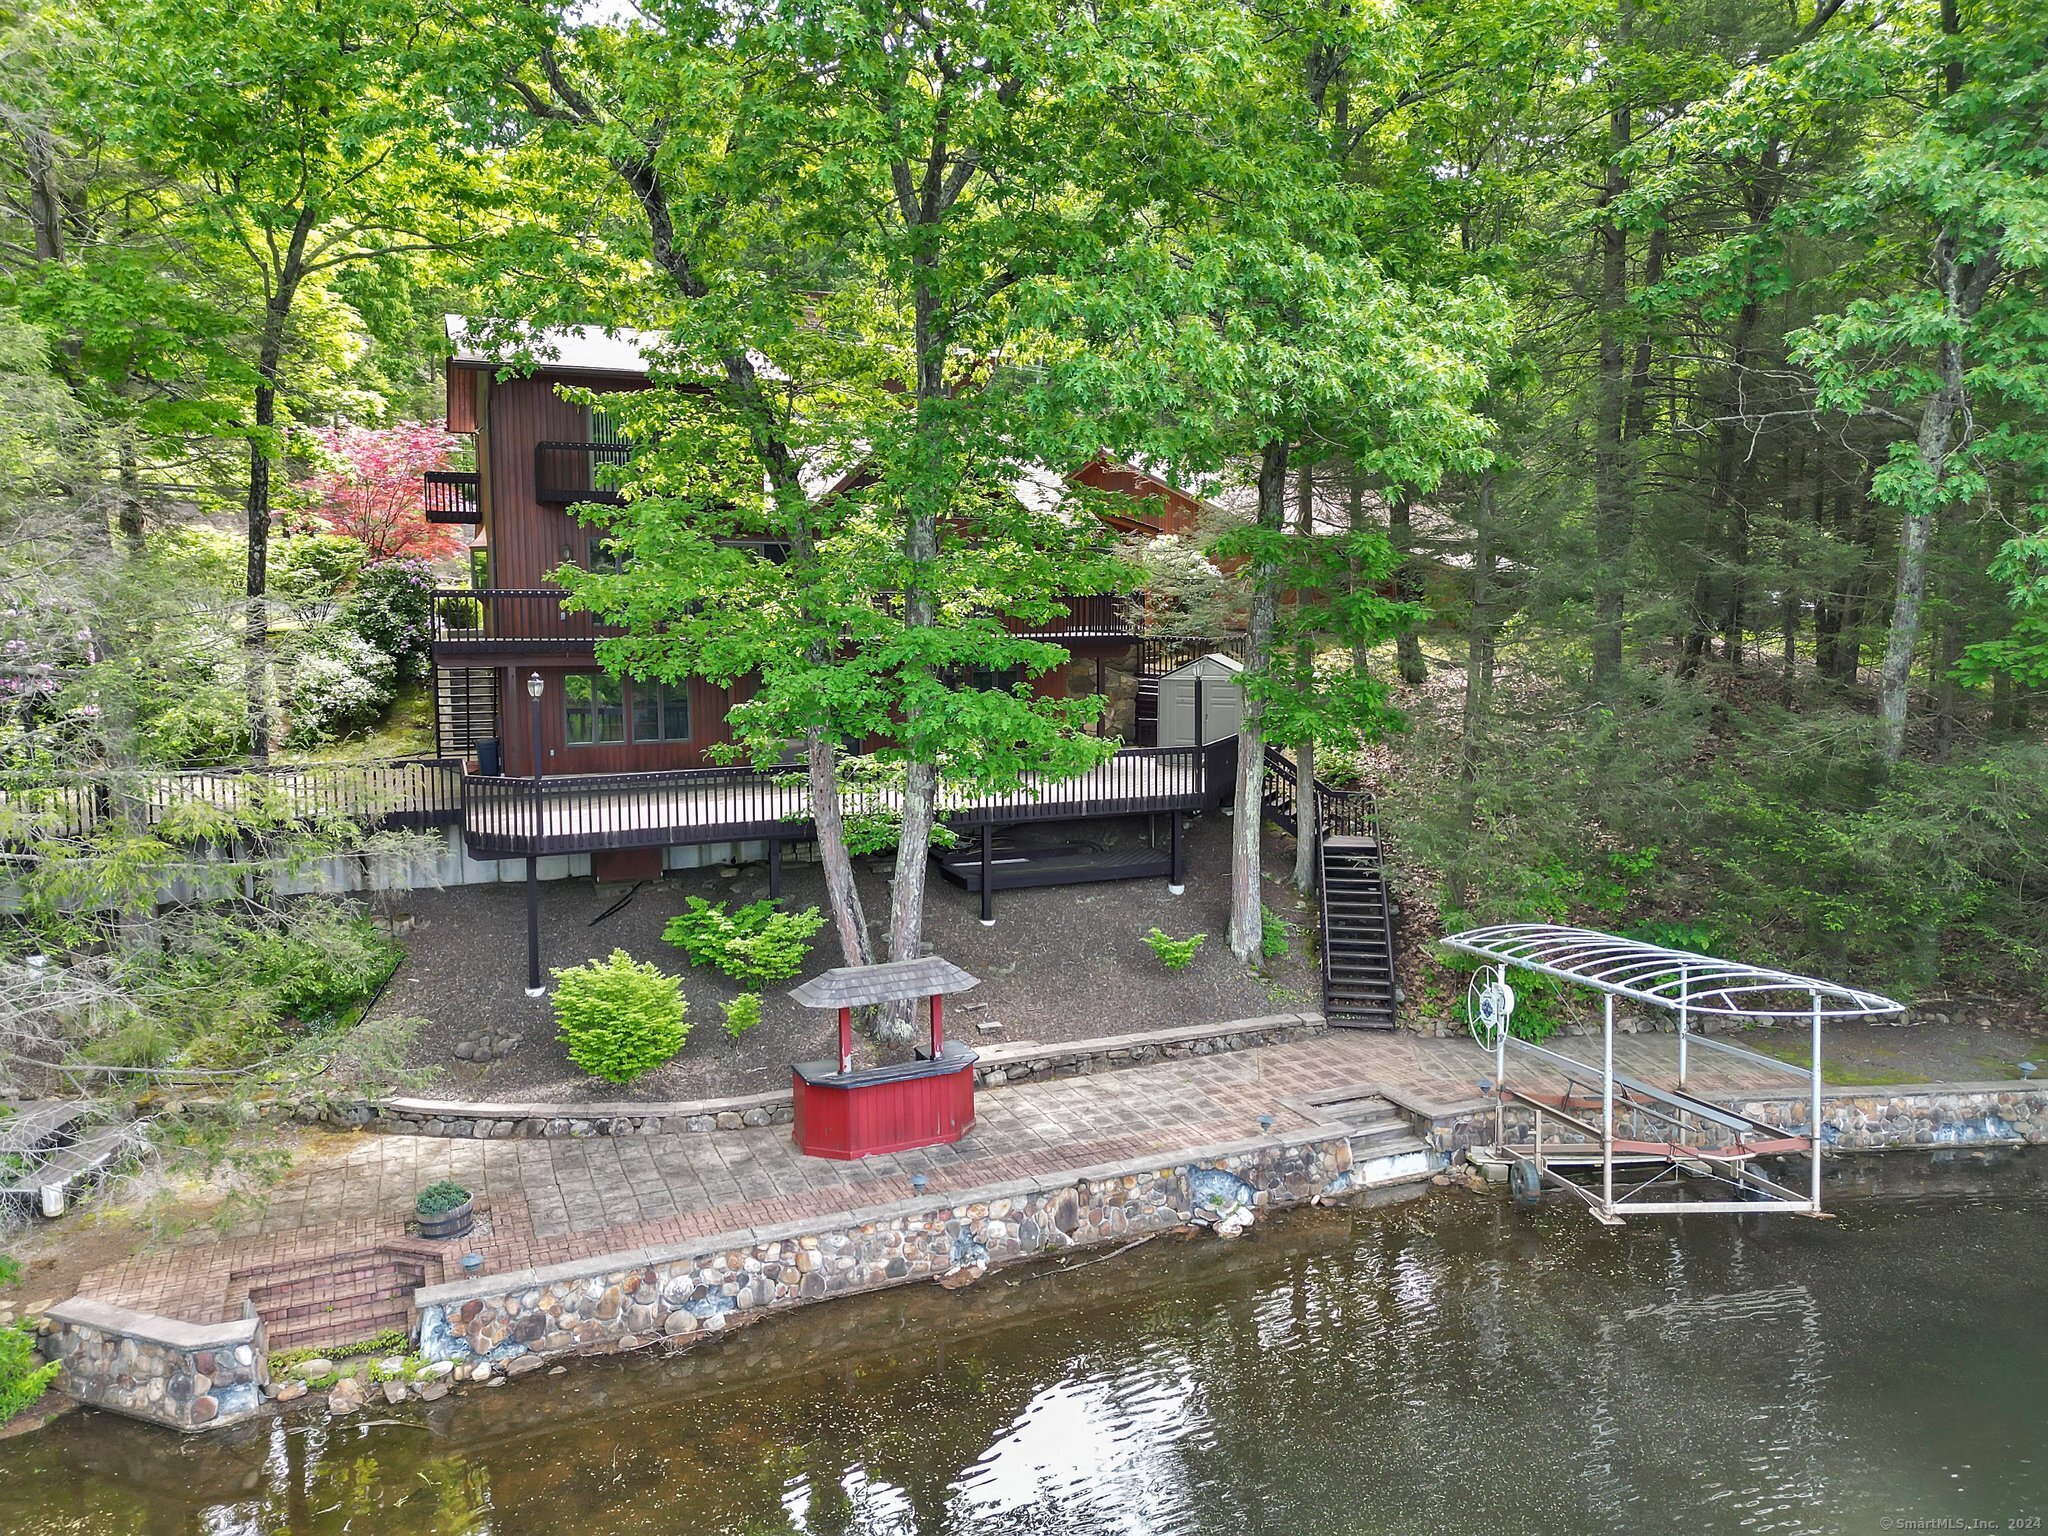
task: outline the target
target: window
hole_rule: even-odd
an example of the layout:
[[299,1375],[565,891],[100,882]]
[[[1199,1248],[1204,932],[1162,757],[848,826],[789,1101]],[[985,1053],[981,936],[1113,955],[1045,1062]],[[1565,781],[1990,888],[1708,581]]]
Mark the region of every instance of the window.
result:
[[620,574],[631,566],[631,554],[613,541],[594,531],[588,541],[588,568],[592,573]]
[[473,546],[470,550],[470,569],[472,588],[479,590],[487,589],[490,585],[490,552],[488,546]]
[[675,685],[637,681],[633,690],[633,737],[636,742],[687,741],[690,735],[690,714],[687,682]]
[[618,743],[625,740],[624,686],[621,680],[602,673],[570,673],[564,677],[565,742],[570,745]]

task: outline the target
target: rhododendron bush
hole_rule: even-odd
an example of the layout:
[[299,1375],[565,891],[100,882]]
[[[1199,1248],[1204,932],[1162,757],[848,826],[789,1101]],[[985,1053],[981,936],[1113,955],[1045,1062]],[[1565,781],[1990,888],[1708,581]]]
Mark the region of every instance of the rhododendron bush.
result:
[[384,428],[347,427],[316,430],[312,435],[336,465],[311,480],[316,514],[326,530],[360,541],[366,563],[375,564],[405,557],[436,560],[454,555],[462,546],[457,527],[426,521],[423,505],[423,475],[447,467],[453,452],[452,442],[437,424],[407,422]]

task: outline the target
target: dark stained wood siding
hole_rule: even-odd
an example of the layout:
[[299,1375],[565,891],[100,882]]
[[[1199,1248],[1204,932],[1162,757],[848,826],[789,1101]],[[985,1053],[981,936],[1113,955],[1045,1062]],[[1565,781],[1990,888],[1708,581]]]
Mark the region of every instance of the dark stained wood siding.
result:
[[[708,749],[733,739],[725,719],[727,708],[751,695],[751,686],[745,680],[726,690],[700,678],[690,680],[691,738],[688,742],[624,743],[569,746],[565,736],[563,676],[568,672],[598,670],[594,662],[566,666],[558,656],[541,666],[507,666],[501,681],[505,738],[503,744],[507,772],[522,776],[531,774],[532,706],[525,683],[531,672],[539,670],[545,683],[540,707],[544,774],[549,776],[600,773],[630,773],[713,766]],[[632,681],[627,681],[629,723]]]

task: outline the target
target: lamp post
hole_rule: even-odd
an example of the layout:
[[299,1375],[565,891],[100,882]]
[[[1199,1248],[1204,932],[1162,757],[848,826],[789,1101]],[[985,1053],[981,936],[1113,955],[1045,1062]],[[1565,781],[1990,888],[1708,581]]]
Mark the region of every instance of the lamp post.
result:
[[535,670],[527,680],[531,734],[533,789],[533,832],[526,864],[528,934],[528,972],[526,996],[537,999],[546,993],[541,976],[538,902],[537,851],[544,824],[542,798],[542,741],[540,703],[544,688],[542,676]]

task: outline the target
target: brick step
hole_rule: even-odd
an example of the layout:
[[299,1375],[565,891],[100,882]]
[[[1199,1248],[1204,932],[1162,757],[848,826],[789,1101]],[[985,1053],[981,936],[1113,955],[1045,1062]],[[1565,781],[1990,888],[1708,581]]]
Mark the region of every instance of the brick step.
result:
[[251,1292],[248,1298],[262,1316],[293,1316],[310,1307],[329,1307],[365,1297],[387,1298],[391,1295],[409,1292],[426,1283],[423,1275],[388,1271],[374,1276],[338,1278],[335,1283],[326,1285],[313,1281],[301,1282],[289,1291],[280,1293],[263,1287]]
[[268,1327],[288,1327],[329,1318],[336,1314],[363,1311],[383,1312],[394,1307],[401,1312],[409,1312],[410,1297],[416,1285],[393,1284],[380,1287],[360,1288],[319,1299],[310,1298],[281,1306],[262,1301],[256,1304],[258,1314]]

